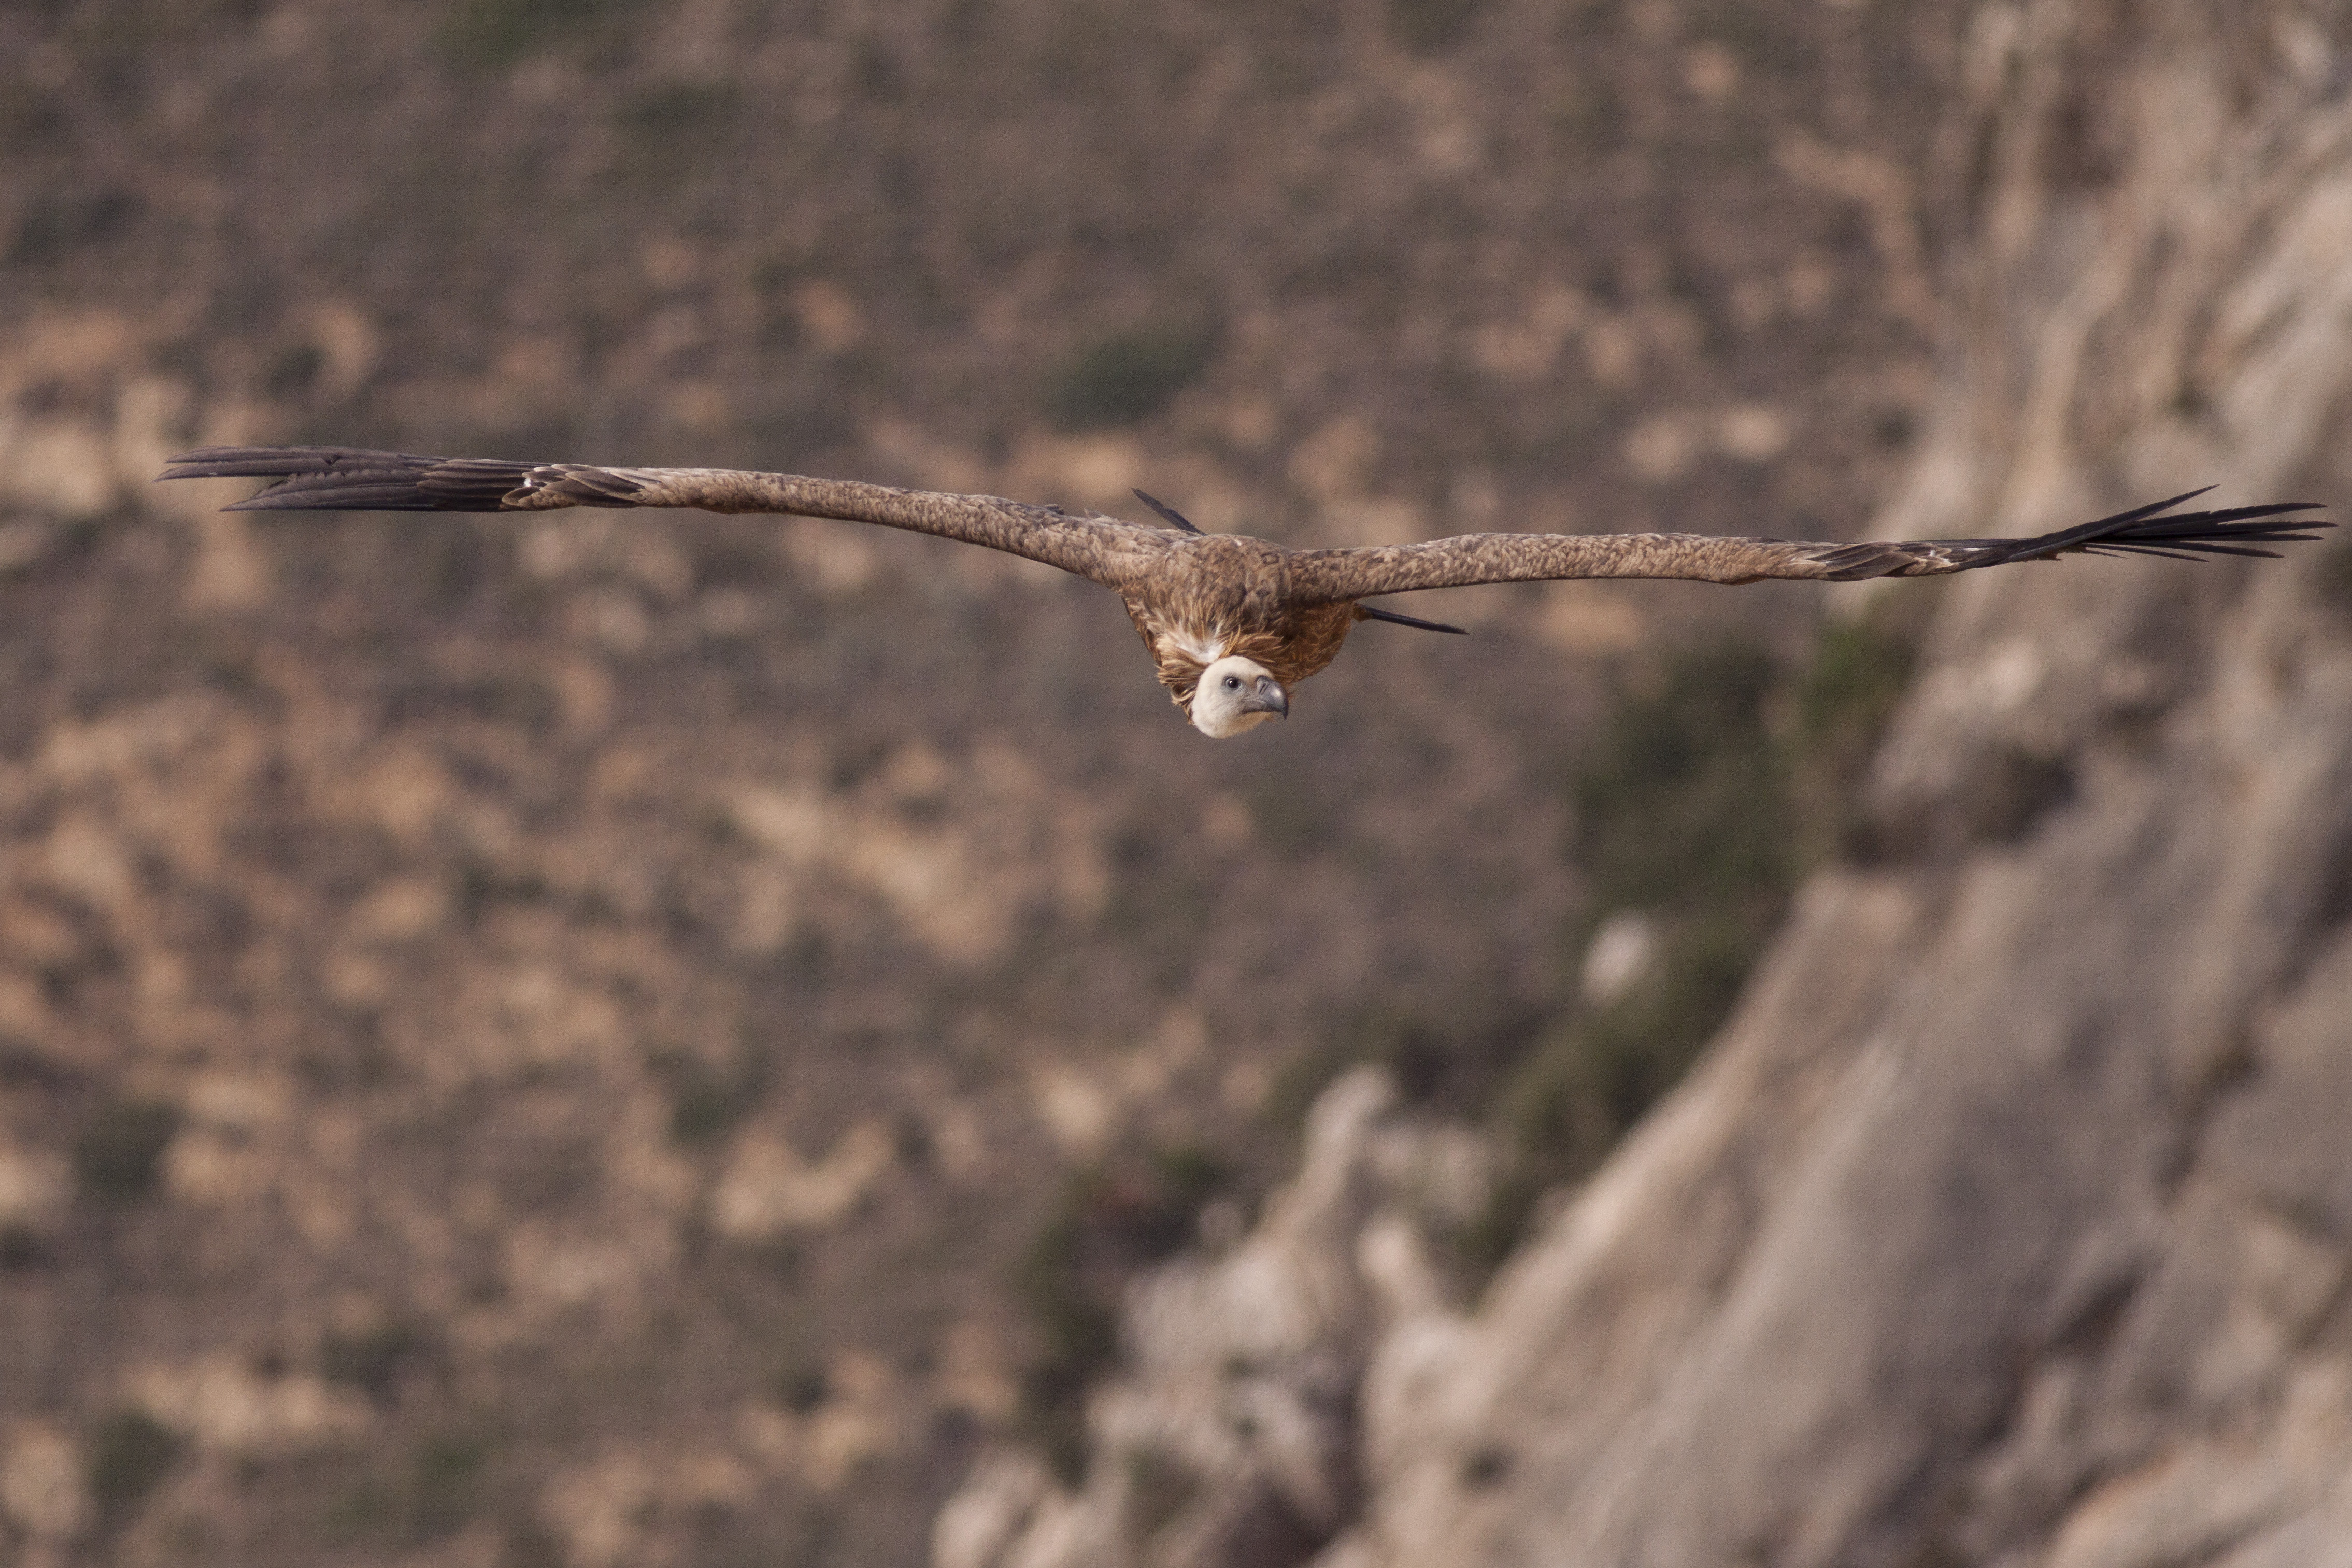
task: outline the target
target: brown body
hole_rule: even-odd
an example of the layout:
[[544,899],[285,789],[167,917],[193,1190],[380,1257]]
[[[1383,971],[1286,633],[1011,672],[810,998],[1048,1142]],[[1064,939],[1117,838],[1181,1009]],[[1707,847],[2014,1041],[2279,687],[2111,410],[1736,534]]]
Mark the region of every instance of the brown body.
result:
[[1286,592],[1287,551],[1270,542],[1234,535],[1174,537],[1144,592],[1121,592],[1122,601],[1154,660],[1157,675],[1177,705],[1188,712],[1201,675],[1209,663],[1236,654],[1262,665],[1286,689],[1320,671],[1334,659],[1361,612],[1354,602],[1300,603]]
[[1394,546],[1294,551],[1247,536],[1206,534],[1145,496],[1168,528],[1003,500],[746,470],[618,468],[424,457],[347,447],[211,447],[174,458],[161,479],[251,476],[277,481],[229,510],[526,511],[574,507],[669,507],[822,517],[878,524],[985,545],[1068,570],[1119,595],[1175,701],[1201,725],[1194,701],[1203,670],[1223,658],[1250,661],[1270,678],[1263,700],[1288,711],[1281,691],[1329,665],[1358,619],[1407,619],[1359,603],[1386,594],[1484,583],[1602,577],[1669,578],[1735,584],[1771,578],[1834,581],[1937,574],[2070,553],[2124,552],[2169,556],[2271,555],[2265,545],[2312,538],[2299,530],[2331,526],[2292,517],[2311,503],[2284,503],[2196,513],[2170,513],[2188,495],[2038,538],[1841,542],[1664,533],[1580,535],[1484,533]]

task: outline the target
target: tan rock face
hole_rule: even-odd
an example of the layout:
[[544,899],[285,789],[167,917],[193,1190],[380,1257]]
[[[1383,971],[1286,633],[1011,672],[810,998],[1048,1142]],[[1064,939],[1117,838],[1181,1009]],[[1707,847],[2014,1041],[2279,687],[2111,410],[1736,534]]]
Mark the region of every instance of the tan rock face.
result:
[[[1320,1564],[1728,1563],[2269,1568],[2352,1561],[2352,630],[2325,585],[2344,560],[2315,550],[2240,569],[2105,562],[1959,583],[1871,787],[1888,858],[1817,879],[1707,1062],[1508,1265],[1473,1315],[1408,1314],[1377,1335],[1354,1399],[1362,1514]],[[2352,367],[2352,111],[2328,82],[2344,42],[2293,6],[2042,1],[1983,8],[1948,193],[1955,356],[1922,461],[1884,531],[2023,532],[2093,507],[2218,482],[2229,500],[2352,495],[2346,375]],[[1106,1410],[1176,1399],[1148,1357]]]
[[90,1510],[79,1451],[66,1436],[47,1424],[23,1423],[12,1433],[0,1455],[0,1514],[35,1540],[58,1541],[70,1538],[88,1523]]
[[1184,1258],[1139,1282],[1129,1299],[1127,1375],[1097,1395],[1090,1415],[1095,1455],[1083,1485],[1067,1491],[1027,1456],[1007,1451],[985,1458],[935,1523],[932,1557],[940,1568],[1068,1568],[1108,1563],[1286,1565],[1301,1562],[1337,1533],[1359,1509],[1355,1391],[1369,1348],[1452,1320],[1448,1285],[1431,1258],[1431,1237],[1475,1215],[1489,1179],[1484,1150],[1466,1131],[1405,1113],[1387,1076],[1361,1068],[1327,1089],[1309,1116],[1303,1166],[1293,1183],[1272,1197],[1256,1229],[1219,1256]]

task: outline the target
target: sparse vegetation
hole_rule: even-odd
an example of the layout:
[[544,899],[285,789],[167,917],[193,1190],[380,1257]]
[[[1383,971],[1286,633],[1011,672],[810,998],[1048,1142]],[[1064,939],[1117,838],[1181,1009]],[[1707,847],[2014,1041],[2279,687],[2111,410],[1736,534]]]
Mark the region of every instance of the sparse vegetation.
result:
[[1570,786],[1577,815],[1571,856],[1588,877],[1596,910],[1715,906],[1769,898],[1787,884],[1790,869],[1787,767],[1767,709],[1780,678],[1770,652],[1750,642],[1725,642],[1672,657],[1652,689],[1621,695]]
[[1910,678],[1927,607],[1917,584],[1882,587],[1869,615],[1823,628],[1810,663],[1795,683],[1789,757],[1802,838],[1798,852],[1807,864],[1841,856],[1867,858],[1876,851],[1857,786]]
[[526,1513],[511,1521],[506,1528],[499,1568],[566,1568],[567,1556],[561,1540],[533,1514]]
[[767,1377],[766,1392],[777,1405],[795,1415],[806,1415],[824,1404],[833,1392],[831,1379],[820,1356],[798,1335],[793,1337]]
[[1074,431],[1133,425],[1155,414],[1205,371],[1214,353],[1215,333],[1201,326],[1182,323],[1156,323],[1120,331],[1103,336],[1077,352],[1054,378],[1045,394],[1046,413],[1056,427]]
[[73,1166],[83,1192],[110,1203],[129,1203],[151,1194],[157,1184],[161,1157],[181,1123],[179,1107],[160,1100],[131,1098],[105,1100],[86,1119],[73,1149]]
[[1028,1248],[1013,1282],[1030,1320],[1035,1347],[1022,1380],[1024,1425],[1066,1479],[1082,1474],[1086,1457],[1083,1403],[1087,1391],[1117,1354],[1117,1311],[1123,1286],[1136,1270],[1168,1258],[1190,1240],[1201,1208],[1225,1184],[1225,1169],[1214,1157],[1197,1148],[1179,1147],[1114,1160],[1070,1178],[1058,1206]]
[[647,89],[624,100],[614,111],[614,123],[622,139],[620,172],[646,183],[675,178],[709,158],[723,134],[736,122],[742,102],[740,90],[731,82],[720,81],[672,81]]
[[2342,616],[2352,620],[2352,541],[2329,547],[2320,559],[2313,576],[2313,587],[2321,601]]
[[2076,785],[2072,767],[2063,760],[2012,747],[1997,749],[1979,758],[1965,778],[1952,803],[1960,841],[2003,844],[2017,842],[2049,811],[2073,796]]
[[325,352],[312,342],[295,342],[288,345],[277,355],[263,381],[264,392],[273,398],[289,399],[302,396],[311,390],[326,363]]
[[374,1540],[414,1545],[446,1537],[466,1526],[480,1511],[493,1447],[488,1440],[472,1433],[443,1432],[419,1441],[397,1468],[371,1471],[337,1496],[328,1507],[323,1523],[331,1536],[346,1542]]
[[1463,41],[1485,8],[1484,0],[1388,0],[1387,17],[1390,34],[1401,47],[1415,54],[1432,55],[1446,51]]
[[36,87],[18,75],[0,84],[0,138],[25,149],[43,147],[62,136],[68,126],[67,114],[55,94]]
[[380,1405],[391,1402],[403,1369],[425,1348],[425,1335],[415,1323],[392,1321],[355,1333],[328,1335],[320,1347],[320,1372],[328,1380],[361,1390]]
[[429,1540],[450,1534],[466,1524],[474,1513],[491,1450],[488,1441],[474,1436],[442,1434],[421,1443],[411,1459],[406,1503],[407,1531],[414,1539]]
[[1679,1079],[1727,1016],[1803,874],[1861,843],[1853,788],[1907,679],[1916,647],[1908,599],[1886,594],[1865,618],[1823,629],[1804,668],[1785,674],[1765,648],[1734,641],[1699,647],[1671,659],[1652,686],[1622,696],[1572,784],[1578,819],[1573,854],[1591,879],[1592,904],[1572,949],[1580,953],[1605,915],[1637,910],[1654,922],[1654,952],[1616,994],[1587,1001],[1502,1082],[1494,1110],[1514,1162],[1463,1247],[1475,1267],[1492,1267],[1511,1248],[1541,1192],[1593,1168],[1628,1128]]
[[46,194],[37,198],[25,209],[5,259],[12,264],[35,264],[59,261],[87,247],[103,244],[127,232],[143,214],[146,205],[137,195],[119,188],[103,186]]
[[498,69],[512,66],[531,54],[577,37],[583,31],[625,11],[633,0],[456,0],[435,32],[434,42],[444,58],[455,65],[476,69]]
[[711,133],[730,121],[740,106],[740,93],[730,82],[677,81],[649,89],[624,101],[616,112],[616,123],[635,142],[644,147],[661,148]]
[[47,1241],[36,1229],[17,1223],[9,1223],[0,1226],[0,1272],[10,1272],[33,1268],[46,1261],[50,1252]]
[[759,1103],[770,1085],[766,1059],[749,1048],[739,1051],[736,1061],[721,1067],[688,1051],[656,1052],[649,1063],[669,1091],[670,1100],[669,1134],[676,1143],[691,1146],[717,1142]]
[[181,1438],[140,1409],[123,1407],[108,1414],[89,1433],[85,1450],[86,1482],[101,1525],[115,1528],[134,1516],[177,1461],[184,1446]]
[[1149,1447],[1130,1454],[1128,1458],[1129,1479],[1133,1498],[1129,1515],[1140,1538],[1149,1542],[1201,1492],[1202,1479],[1182,1461],[1181,1457]]
[[1253,825],[1261,842],[1285,856],[1304,857],[1328,847],[1335,831],[1333,803],[1318,797],[1307,782],[1289,774],[1270,774],[1256,782],[1247,796]]
[[1500,1081],[1542,1037],[1548,1020],[1543,1013],[1504,1001],[1490,991],[1456,994],[1437,1005],[1411,1005],[1389,1002],[1368,1005],[1333,1022],[1313,1048],[1293,1058],[1275,1079],[1262,1109],[1268,1125],[1296,1131],[1320,1091],[1342,1072],[1362,1064],[1387,1069],[1407,1101],[1454,1115],[1475,1116],[1493,1102]]

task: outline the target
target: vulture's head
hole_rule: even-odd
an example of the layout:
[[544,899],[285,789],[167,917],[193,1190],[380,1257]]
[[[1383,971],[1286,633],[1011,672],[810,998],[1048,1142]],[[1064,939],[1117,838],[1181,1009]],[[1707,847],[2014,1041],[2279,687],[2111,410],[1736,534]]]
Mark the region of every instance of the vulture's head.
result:
[[1191,720],[1194,727],[1212,738],[1229,738],[1272,719],[1286,717],[1288,700],[1284,688],[1262,665],[1238,655],[1228,655],[1210,664],[1200,678],[1191,705]]

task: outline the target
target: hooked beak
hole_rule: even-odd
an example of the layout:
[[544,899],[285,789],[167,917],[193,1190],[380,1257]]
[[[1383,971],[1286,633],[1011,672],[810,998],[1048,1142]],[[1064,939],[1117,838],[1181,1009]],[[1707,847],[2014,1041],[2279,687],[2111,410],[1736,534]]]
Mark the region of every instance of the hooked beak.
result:
[[1287,700],[1286,691],[1269,674],[1257,678],[1250,693],[1242,700],[1241,708],[1244,712],[1270,712],[1286,720]]

